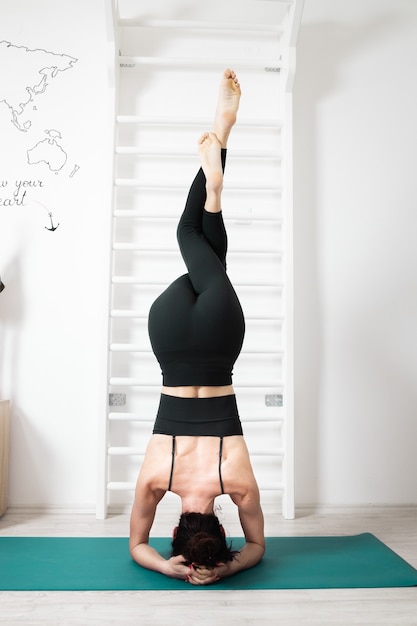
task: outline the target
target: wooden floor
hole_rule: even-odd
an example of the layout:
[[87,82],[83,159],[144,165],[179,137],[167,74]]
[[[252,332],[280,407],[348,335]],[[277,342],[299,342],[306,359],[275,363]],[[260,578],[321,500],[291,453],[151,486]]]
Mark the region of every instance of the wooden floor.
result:
[[[371,626],[417,626],[417,588],[387,589],[263,591],[217,591],[212,588],[194,592],[185,591],[131,592],[0,592],[0,623],[8,626],[16,624],[49,626],[74,625],[86,626],[95,625],[181,626],[206,624],[225,625],[261,624],[279,626],[345,626],[350,625]],[[338,535],[372,532],[417,569],[417,507],[397,508],[363,508],[344,510],[329,510],[318,513],[298,511],[296,520],[287,521],[272,510],[266,510],[266,534],[287,536],[302,535]],[[0,520],[0,536],[128,536],[128,515],[111,515],[105,520],[97,520],[90,514],[80,514],[9,511]],[[154,535],[166,535],[172,521],[172,511],[163,514],[155,523]],[[229,519],[229,535],[238,534],[237,521]]]

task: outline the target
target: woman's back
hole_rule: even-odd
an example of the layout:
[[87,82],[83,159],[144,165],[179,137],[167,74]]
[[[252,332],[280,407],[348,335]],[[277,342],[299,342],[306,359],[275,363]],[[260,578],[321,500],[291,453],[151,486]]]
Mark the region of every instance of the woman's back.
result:
[[147,482],[149,488],[155,491],[172,491],[181,497],[183,501],[189,497],[194,500],[200,493],[206,502],[210,501],[223,492],[243,496],[249,489],[253,488],[255,482],[247,448],[243,437],[239,435],[221,438],[202,436],[198,437],[158,435],[152,436],[148,446],[141,474],[141,478]]

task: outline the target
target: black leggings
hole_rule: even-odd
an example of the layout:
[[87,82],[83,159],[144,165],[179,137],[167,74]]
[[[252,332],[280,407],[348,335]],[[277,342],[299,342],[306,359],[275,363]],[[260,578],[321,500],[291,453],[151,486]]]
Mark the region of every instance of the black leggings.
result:
[[[149,315],[149,333],[153,350],[161,366],[164,385],[171,386],[227,385],[232,383],[232,369],[242,347],[245,327],[243,313],[237,296],[226,273],[227,238],[222,213],[209,213],[204,208],[206,197],[206,177],[200,168],[191,186],[183,213],[178,224],[177,237],[181,253],[189,272],[175,280],[157,299],[152,306]],[[222,164],[224,170],[227,151],[222,149]]]

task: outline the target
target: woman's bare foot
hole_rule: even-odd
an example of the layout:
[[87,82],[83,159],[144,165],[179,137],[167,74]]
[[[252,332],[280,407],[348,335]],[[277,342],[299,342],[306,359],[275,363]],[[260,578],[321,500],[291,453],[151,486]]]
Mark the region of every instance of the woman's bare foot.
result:
[[226,148],[229,135],[232,128],[236,121],[237,113],[239,106],[241,91],[239,82],[234,71],[228,68],[224,71],[220,86],[217,107],[214,122],[214,132],[221,143],[221,148]]
[[221,196],[223,185],[223,174],[221,158],[221,144],[215,133],[206,132],[200,138],[198,142],[198,149],[201,161],[201,165],[206,178],[206,185],[207,197],[204,209],[210,212],[217,212],[221,211]]

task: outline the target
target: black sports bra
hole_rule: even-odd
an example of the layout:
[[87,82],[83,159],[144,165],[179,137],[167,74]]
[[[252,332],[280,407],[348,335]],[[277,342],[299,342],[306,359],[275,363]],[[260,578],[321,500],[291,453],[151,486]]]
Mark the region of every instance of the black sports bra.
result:
[[[170,475],[168,487],[168,491],[171,491],[173,476],[175,459],[176,443],[176,437],[174,434],[172,437],[172,458]],[[220,487],[221,489],[221,494],[224,494],[224,488],[221,471],[222,456],[223,444],[223,437],[220,437],[219,452],[219,462],[218,467]]]

